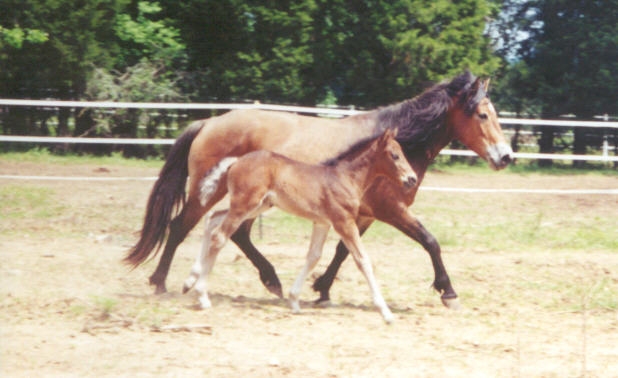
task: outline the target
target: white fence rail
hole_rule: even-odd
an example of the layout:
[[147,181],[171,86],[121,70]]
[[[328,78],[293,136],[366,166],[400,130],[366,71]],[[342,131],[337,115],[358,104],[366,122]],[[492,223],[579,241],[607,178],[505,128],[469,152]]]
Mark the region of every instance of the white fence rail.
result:
[[[255,109],[282,111],[322,115],[333,116],[345,116],[359,114],[365,112],[354,108],[344,109],[263,104],[258,102],[245,104],[218,103],[145,103],[123,102],[74,101],[5,99],[0,99],[0,106],[23,106],[43,108],[56,108],[60,107],[81,108],[85,107],[115,109],[123,108],[152,109],[212,110]],[[0,142],[53,143],[111,144],[139,144],[143,145],[154,144],[160,145],[173,144],[174,139],[153,139],[95,138],[10,136],[0,136]],[[545,120],[535,119],[500,118],[501,124],[508,124],[538,126],[603,128],[618,129],[618,122],[602,121]],[[603,146],[602,155],[545,154],[541,153],[515,153],[515,157],[521,159],[547,159],[572,161],[577,160],[611,162],[618,162],[618,156],[610,156],[607,142]],[[440,152],[444,155],[465,156],[475,156],[474,152],[467,150],[451,150],[447,149]]]

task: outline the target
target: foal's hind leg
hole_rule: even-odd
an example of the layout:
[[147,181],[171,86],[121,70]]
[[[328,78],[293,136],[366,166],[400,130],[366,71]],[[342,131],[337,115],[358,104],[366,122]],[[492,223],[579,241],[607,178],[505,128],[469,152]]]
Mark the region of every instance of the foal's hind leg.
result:
[[211,308],[211,303],[208,296],[207,279],[213,267],[218,254],[230,237],[247,218],[256,216],[271,206],[265,205],[259,200],[246,196],[240,200],[235,198],[236,201],[232,203],[232,207],[228,210],[220,224],[214,227],[209,237],[209,245],[205,252],[201,254],[202,260],[201,274],[196,283],[195,288],[199,295],[200,308]]
[[204,232],[201,251],[197,256],[189,276],[184,282],[183,287],[183,294],[185,293],[195,286],[202,275],[202,272],[206,272],[207,275],[212,268],[212,265],[204,264],[205,260],[210,248],[210,238],[213,230],[216,226],[220,225],[228,211],[224,210],[208,214],[205,221]]
[[309,250],[306,259],[306,263],[297,277],[290,291],[289,296],[290,304],[294,313],[300,313],[299,297],[302,287],[308,275],[313,269],[319,260],[322,254],[324,244],[330,228],[330,224],[322,224],[314,223],[312,235]]
[[[205,247],[199,257],[201,260],[201,267],[199,277],[195,283],[195,289],[198,293],[200,306],[203,309],[211,307],[211,302],[208,295],[207,280],[208,276],[212,270],[216,259],[219,253],[231,235],[238,227],[244,219],[243,217],[234,216],[228,212],[224,214],[224,218],[216,220],[217,224],[213,226],[212,232],[204,237],[209,239],[205,243]],[[187,285],[187,280],[184,284]]]

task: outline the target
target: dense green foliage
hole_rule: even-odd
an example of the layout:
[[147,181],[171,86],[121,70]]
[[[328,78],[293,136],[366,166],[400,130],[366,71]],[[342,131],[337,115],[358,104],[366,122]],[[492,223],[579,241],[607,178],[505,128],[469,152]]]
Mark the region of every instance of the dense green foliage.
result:
[[594,115],[607,114],[618,115],[618,23],[618,0],[591,1],[569,0],[505,0],[501,35],[508,38],[508,32],[525,37],[524,41],[509,40],[505,46],[516,59],[506,70],[506,78],[501,85],[510,87],[511,94],[504,99],[520,98],[537,107],[518,106],[514,111],[531,111],[546,117],[554,117],[564,114],[573,114],[581,118],[589,118]]
[[[618,48],[618,0],[597,1],[559,0],[335,0],[260,1],[228,0],[78,0],[0,0],[0,97],[74,99],[125,101],[212,101],[225,102],[254,101],[308,105],[331,104],[376,107],[414,96],[429,84],[453,76],[467,69],[480,76],[493,76],[497,85],[491,96],[502,110],[549,117],[570,113],[585,119],[600,114],[618,115]],[[97,110],[63,109],[52,115],[21,108],[10,108],[1,115],[2,132],[18,134],[156,136],[157,124],[170,125],[169,114],[124,110],[111,114]],[[591,144],[577,135],[575,150],[580,152]],[[549,151],[553,146],[552,131],[543,132]],[[209,114],[190,114],[186,119]]]
[[488,0],[445,1],[410,0],[388,1],[312,0],[290,1],[193,0],[184,1],[84,0],[78,2],[65,0],[1,0],[0,95],[4,97],[63,98],[106,98],[110,92],[92,93],[101,71],[120,77],[137,64],[147,64],[158,69],[151,77],[166,74],[168,85],[162,91],[176,90],[194,100],[240,101],[245,100],[313,104],[329,99],[338,103],[370,106],[391,102],[417,93],[429,82],[452,76],[467,68],[480,75],[491,75],[499,65],[499,58],[492,54],[491,41],[483,32],[493,9]]

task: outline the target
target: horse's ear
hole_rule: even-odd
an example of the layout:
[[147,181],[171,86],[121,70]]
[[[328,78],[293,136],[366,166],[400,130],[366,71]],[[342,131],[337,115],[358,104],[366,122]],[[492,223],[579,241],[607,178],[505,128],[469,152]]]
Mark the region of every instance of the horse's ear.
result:
[[464,103],[466,103],[473,99],[478,94],[479,90],[481,87],[482,83],[480,78],[476,78],[476,79],[471,85],[468,89],[464,90],[464,94],[462,98],[461,98]]
[[470,93],[473,95],[475,95],[476,94],[483,83],[482,83],[480,78],[477,78],[473,84],[472,86],[472,90],[468,93]]
[[483,89],[487,94],[488,92],[489,86],[491,78],[489,78],[483,82]]

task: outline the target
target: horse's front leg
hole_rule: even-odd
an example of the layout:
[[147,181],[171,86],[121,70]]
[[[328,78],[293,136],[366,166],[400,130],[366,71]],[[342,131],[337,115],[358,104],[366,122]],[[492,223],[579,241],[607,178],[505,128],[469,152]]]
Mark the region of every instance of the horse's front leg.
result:
[[[324,273],[314,281],[313,290],[319,292],[320,296],[315,302],[319,304],[324,304],[330,302],[330,297],[329,292],[339,269],[344,260],[348,257],[349,251],[345,244],[341,240],[336,247],[336,252],[331,262]],[[374,221],[374,218],[364,217],[360,217],[356,220],[360,235],[364,234],[364,233]]]
[[441,257],[441,249],[435,237],[428,231],[425,228],[417,218],[413,216],[411,212],[405,205],[401,204],[400,211],[396,212],[390,212],[386,215],[376,214],[377,218],[387,223],[392,225],[422,245],[425,250],[429,253],[434,270],[435,276],[433,286],[441,295],[441,299],[444,305],[451,309],[455,309],[459,308],[459,303],[456,292],[454,290]]
[[294,313],[299,313],[300,309],[299,298],[302,287],[308,275],[312,271],[322,255],[323,247],[330,228],[330,224],[322,224],[314,223],[310,245],[305,264],[295,281],[290,291],[289,296],[290,304]]
[[257,249],[253,244],[250,238],[250,234],[255,218],[246,220],[230,238],[241,250],[257,269],[258,269],[261,281],[267,290],[281,298],[283,298],[282,286],[273,266]]

